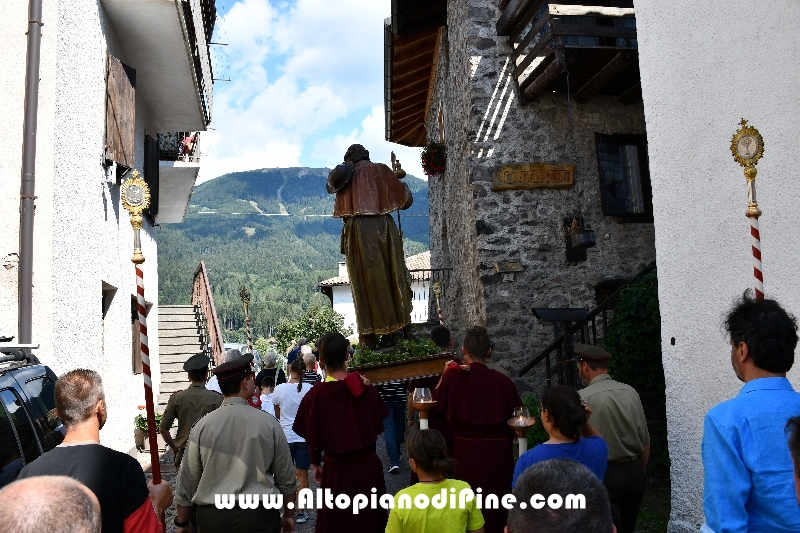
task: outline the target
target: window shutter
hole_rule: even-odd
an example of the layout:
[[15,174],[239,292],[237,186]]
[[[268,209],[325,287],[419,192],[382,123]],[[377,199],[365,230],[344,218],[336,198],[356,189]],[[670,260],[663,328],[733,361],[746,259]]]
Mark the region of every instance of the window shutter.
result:
[[135,69],[124,64],[120,60],[109,54],[108,56],[106,98],[106,158],[126,167],[133,168],[134,164],[135,120]]
[[145,135],[145,146],[144,181],[148,184],[150,192],[150,207],[144,212],[154,218],[158,215],[159,197],[159,146],[157,138],[150,137],[149,135]]
[[614,216],[625,216],[627,212],[626,203],[629,193],[624,177],[619,143],[612,136],[598,134],[596,135],[601,193],[604,214]]

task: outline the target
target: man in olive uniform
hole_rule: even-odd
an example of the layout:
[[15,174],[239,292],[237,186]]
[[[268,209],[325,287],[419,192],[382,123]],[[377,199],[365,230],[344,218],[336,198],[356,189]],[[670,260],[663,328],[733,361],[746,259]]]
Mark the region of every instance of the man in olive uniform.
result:
[[[206,389],[205,385],[208,374],[209,359],[205,354],[199,353],[189,358],[182,367],[188,372],[188,377],[191,383],[190,387],[171,395],[161,421],[159,430],[165,442],[173,452],[176,470],[179,470],[182,458],[191,428],[199,419],[219,407],[224,399],[221,395]],[[173,441],[170,430],[176,417],[178,421],[178,428],[176,437]]]
[[[175,502],[177,506],[176,533],[191,533],[190,522],[193,504],[197,505],[196,518],[200,533],[278,533],[282,528],[288,532],[295,530],[294,505],[299,484],[286,438],[278,420],[264,411],[250,407],[246,401],[254,394],[255,374],[252,366],[253,354],[246,354],[214,368],[224,399],[221,406],[198,421],[192,429],[177,480]],[[283,498],[283,515],[276,509],[266,507],[260,499],[265,495],[277,495],[278,491]],[[215,504],[215,495],[234,495],[237,505],[228,509],[218,509]],[[259,499],[255,508],[239,508],[240,496],[256,495]]]
[[592,408],[591,422],[609,446],[608,465],[603,479],[611,501],[613,521],[620,533],[633,533],[647,483],[646,468],[650,452],[650,439],[645,416],[639,395],[633,387],[613,380],[608,373],[608,363],[613,356],[598,346],[576,344],[574,351],[579,360],[580,379],[589,386],[579,391],[580,397]]

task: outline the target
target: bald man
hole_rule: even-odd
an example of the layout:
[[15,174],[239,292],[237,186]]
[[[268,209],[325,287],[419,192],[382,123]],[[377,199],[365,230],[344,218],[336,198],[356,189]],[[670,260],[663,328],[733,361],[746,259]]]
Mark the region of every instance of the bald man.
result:
[[0,490],[0,521],[3,531],[12,531],[16,533],[40,533],[44,531],[67,533],[100,533],[102,521],[99,502],[93,492],[74,479],[64,476],[40,476],[19,480]]

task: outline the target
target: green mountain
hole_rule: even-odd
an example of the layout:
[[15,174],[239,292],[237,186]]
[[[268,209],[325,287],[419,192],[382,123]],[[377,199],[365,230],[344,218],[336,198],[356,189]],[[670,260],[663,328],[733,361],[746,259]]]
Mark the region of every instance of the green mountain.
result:
[[[159,301],[163,306],[190,303],[193,274],[201,260],[206,263],[218,315],[224,326],[226,341],[244,341],[244,312],[238,294],[244,284],[251,292],[250,315],[254,338],[270,336],[272,329],[284,320],[294,318],[313,305],[329,304],[329,300],[318,291],[318,281],[337,275],[337,262],[345,260],[338,250],[342,220],[331,218],[334,196],[326,193],[325,184],[329,169],[293,168],[256,170],[227,174],[196,186],[184,223],[160,226],[158,239],[159,265]],[[428,201],[427,181],[408,175],[405,180],[414,194],[413,206],[401,214],[406,252],[411,255],[427,250],[429,244]]]

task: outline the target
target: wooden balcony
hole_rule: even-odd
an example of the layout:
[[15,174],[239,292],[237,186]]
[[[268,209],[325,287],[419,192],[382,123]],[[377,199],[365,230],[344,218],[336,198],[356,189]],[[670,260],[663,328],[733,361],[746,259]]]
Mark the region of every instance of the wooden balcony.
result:
[[569,92],[576,102],[583,103],[598,94],[618,96],[620,102],[627,105],[641,100],[641,88],[639,72],[635,13],[630,0],[606,0],[602,3],[621,5],[630,7],[593,6],[548,3],[544,0],[503,0],[500,6],[503,12],[497,23],[497,35],[508,36],[510,46],[514,49],[512,57],[515,66],[513,77],[518,86],[521,104],[530,101],[544,91]]

